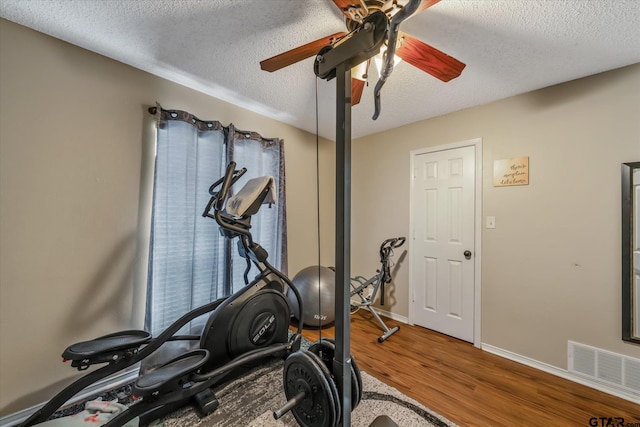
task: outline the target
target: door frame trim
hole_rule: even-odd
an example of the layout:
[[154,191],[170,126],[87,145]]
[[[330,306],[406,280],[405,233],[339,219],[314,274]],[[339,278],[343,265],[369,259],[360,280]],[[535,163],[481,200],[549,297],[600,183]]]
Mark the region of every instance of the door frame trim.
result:
[[[471,146],[475,147],[475,191],[474,196],[475,200],[474,231],[474,318],[473,346],[481,348],[481,280],[482,214],[483,161],[482,137],[462,141],[441,145],[417,149],[410,151],[410,169],[409,173],[410,187],[410,201],[409,250],[411,254],[414,247],[414,220],[413,216],[414,202],[413,192],[414,188],[414,181],[413,176],[415,164],[415,158],[419,155]],[[410,263],[409,270],[409,303],[408,318],[409,324],[414,325],[414,317],[413,302],[414,298],[413,271]]]

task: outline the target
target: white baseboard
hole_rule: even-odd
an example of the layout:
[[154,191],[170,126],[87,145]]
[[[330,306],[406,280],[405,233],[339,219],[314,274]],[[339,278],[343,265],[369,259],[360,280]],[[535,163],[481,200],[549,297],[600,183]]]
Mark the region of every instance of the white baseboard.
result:
[[[109,377],[105,378],[86,388],[80,393],[76,395],[62,406],[68,406],[85,400],[93,396],[127,384],[135,380],[138,375],[138,366],[125,371],[117,373]],[[17,425],[25,420],[35,412],[44,406],[46,402],[39,404],[12,414],[7,415],[0,418],[0,427],[11,427]]]
[[408,324],[408,319],[407,317],[398,315],[394,313],[383,310],[377,307],[373,307],[376,312],[381,316],[383,316],[403,323]]
[[484,343],[481,344],[481,349],[488,352],[502,357],[551,374],[595,389],[635,403],[640,404],[640,395],[613,386],[588,379],[572,373],[566,370],[506,350]]
[[[525,365],[580,384],[635,403],[640,404],[640,395],[626,389],[616,387],[613,385],[593,380],[568,371],[507,350],[502,349],[482,342],[480,348],[485,351]],[[381,315],[403,323],[408,324],[408,318],[374,307],[377,313]]]

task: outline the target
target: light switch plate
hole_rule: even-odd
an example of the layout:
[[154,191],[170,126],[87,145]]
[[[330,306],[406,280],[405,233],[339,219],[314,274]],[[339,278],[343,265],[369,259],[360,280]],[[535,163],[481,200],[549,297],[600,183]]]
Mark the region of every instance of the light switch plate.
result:
[[495,217],[493,216],[487,216],[486,219],[486,228],[489,229],[494,229],[496,228],[496,224]]

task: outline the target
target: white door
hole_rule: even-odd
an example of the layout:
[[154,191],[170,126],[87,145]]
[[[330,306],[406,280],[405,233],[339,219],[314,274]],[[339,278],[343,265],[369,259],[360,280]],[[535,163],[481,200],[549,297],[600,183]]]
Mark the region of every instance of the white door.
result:
[[412,294],[412,323],[470,342],[474,341],[474,297],[475,203],[476,173],[475,146],[461,147],[415,155],[413,159],[412,208],[412,239],[410,271]]

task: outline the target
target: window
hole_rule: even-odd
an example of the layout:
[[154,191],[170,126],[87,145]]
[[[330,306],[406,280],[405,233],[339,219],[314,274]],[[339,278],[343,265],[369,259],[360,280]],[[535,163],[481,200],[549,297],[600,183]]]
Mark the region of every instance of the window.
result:
[[[215,220],[201,216],[210,197],[208,187],[223,175],[227,164],[232,160],[248,171],[236,185],[237,190],[249,179],[270,174],[275,178],[278,191],[278,203],[269,209],[266,205],[252,218],[252,231],[255,241],[260,243],[269,253],[269,261],[277,268],[286,269],[286,229],[284,187],[284,162],[282,141],[278,139],[266,139],[255,133],[236,130],[232,124],[226,127],[215,121],[202,121],[186,112],[162,110],[157,128],[157,142],[151,229],[151,238],[145,326],[154,335],[160,332],[185,313],[209,302],[229,295],[244,286],[245,260],[237,254],[236,244],[221,236]],[[250,281],[258,273],[254,267],[248,276]]]

